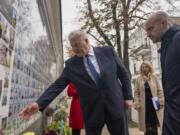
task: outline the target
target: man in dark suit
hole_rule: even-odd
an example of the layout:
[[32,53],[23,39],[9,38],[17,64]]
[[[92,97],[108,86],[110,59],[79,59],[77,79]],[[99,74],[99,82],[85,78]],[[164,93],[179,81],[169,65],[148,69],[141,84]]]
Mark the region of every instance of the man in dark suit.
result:
[[157,42],[161,42],[161,47],[159,50],[161,63],[162,75],[162,83],[164,91],[165,101],[164,113],[163,128],[162,135],[179,135],[180,133],[180,26],[174,25],[173,25],[171,20],[167,14],[163,12],[160,11],[150,16],[145,25],[145,28],[147,32],[147,36],[155,43]]
[[28,118],[34,113],[38,111],[38,110],[43,111],[46,107],[58,94],[64,90],[67,85],[71,82],[77,87],[77,91],[79,96],[84,119],[85,125],[86,135],[100,135],[104,124],[106,124],[109,131],[112,135],[128,135],[128,127],[126,117],[125,109],[126,107],[130,108],[132,104],[132,94],[131,83],[128,76],[128,73],[120,59],[117,56],[112,47],[92,47],[89,42],[87,35],[82,31],[78,30],[70,33],[69,38],[70,43],[72,47],[73,51],[76,55],[66,61],[66,65],[61,75],[41,96],[36,102],[29,105],[20,112],[19,116],[23,119]]

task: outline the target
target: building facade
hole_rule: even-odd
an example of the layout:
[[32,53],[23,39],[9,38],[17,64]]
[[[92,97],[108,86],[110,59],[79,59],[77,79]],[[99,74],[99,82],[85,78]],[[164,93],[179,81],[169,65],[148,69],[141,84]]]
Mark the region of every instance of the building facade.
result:
[[18,114],[22,108],[23,108],[28,104],[36,101],[41,94],[58,76],[61,72],[63,68],[63,55],[62,38],[61,15],[61,4],[59,0],[37,0],[39,1],[33,0],[32,1],[26,0],[1,0],[0,3],[0,129],[3,130],[4,134],[11,135],[18,135],[25,130],[29,128],[36,128],[38,134],[41,124],[41,119],[40,114],[35,115],[33,118],[26,122],[22,121],[18,118]]

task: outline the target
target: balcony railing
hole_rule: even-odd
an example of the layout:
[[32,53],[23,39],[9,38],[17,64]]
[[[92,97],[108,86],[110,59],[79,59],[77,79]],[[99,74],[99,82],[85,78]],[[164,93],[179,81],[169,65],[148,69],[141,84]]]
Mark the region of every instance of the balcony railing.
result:
[[132,50],[131,53],[135,55],[146,55],[152,52],[151,51],[150,45],[146,44],[144,44]]

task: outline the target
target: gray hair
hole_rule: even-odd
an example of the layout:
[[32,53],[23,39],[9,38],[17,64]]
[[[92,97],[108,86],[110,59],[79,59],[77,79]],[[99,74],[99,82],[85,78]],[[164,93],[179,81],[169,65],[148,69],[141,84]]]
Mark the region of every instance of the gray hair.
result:
[[172,21],[167,13],[163,11],[157,11],[159,12],[155,12],[150,18],[152,17],[153,19],[154,17],[156,22],[163,21],[165,20],[166,21],[170,24],[172,24]]
[[69,41],[70,41],[75,37],[77,36],[82,38],[83,39],[88,39],[88,37],[87,33],[81,30],[77,30],[70,32],[70,33],[68,37]]

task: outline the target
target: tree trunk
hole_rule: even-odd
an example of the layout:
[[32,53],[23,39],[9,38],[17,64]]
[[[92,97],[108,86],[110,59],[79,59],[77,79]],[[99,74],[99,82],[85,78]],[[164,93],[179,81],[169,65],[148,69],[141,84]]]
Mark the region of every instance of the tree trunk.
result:
[[[129,66],[129,57],[128,53],[129,43],[129,37],[128,33],[129,31],[128,22],[127,18],[125,18],[124,27],[124,44],[123,57],[123,61],[129,73],[131,79],[131,74]],[[128,120],[129,122],[132,121],[132,115],[131,114],[132,110],[130,108],[128,111],[127,109]]]
[[121,41],[120,28],[117,18],[117,14],[116,10],[117,8],[118,0],[114,1],[114,3],[112,4],[112,8],[113,18],[116,34],[116,41],[118,54],[121,59],[122,59],[121,43]]
[[124,43],[123,56],[123,61],[129,73],[130,73],[129,64],[129,57],[128,53],[129,43],[129,37],[128,32],[129,32],[128,28],[128,24],[129,23],[125,22],[124,27]]

